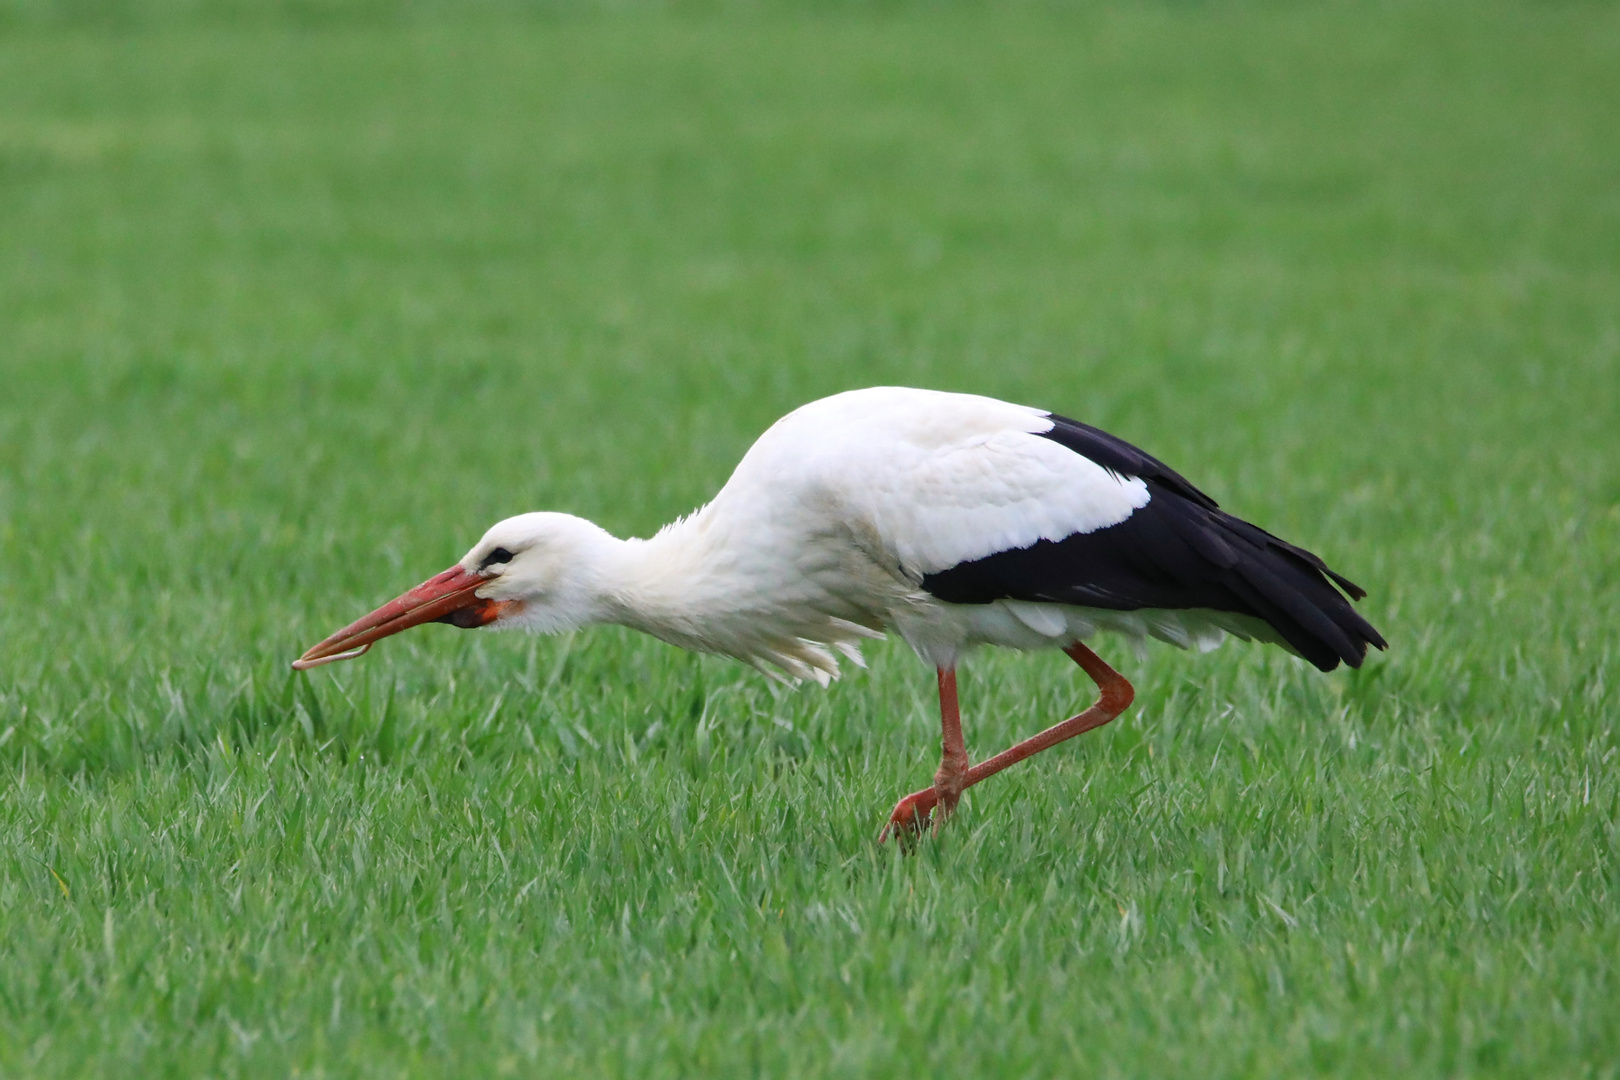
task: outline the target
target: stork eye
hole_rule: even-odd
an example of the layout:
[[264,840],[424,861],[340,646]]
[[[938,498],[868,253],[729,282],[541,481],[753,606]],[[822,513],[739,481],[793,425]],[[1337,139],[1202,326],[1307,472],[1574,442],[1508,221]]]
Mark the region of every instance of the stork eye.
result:
[[509,563],[513,558],[513,553],[503,547],[498,547],[484,557],[480,565],[480,570],[487,569],[493,565]]

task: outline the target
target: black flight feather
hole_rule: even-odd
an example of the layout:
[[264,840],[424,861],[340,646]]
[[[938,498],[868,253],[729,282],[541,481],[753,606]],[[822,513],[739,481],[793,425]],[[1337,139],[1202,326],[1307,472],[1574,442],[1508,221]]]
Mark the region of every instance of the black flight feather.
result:
[[1317,556],[1221,510],[1214,500],[1154,457],[1106,432],[1054,414],[1052,430],[1043,435],[1121,476],[1140,477],[1148,486],[1150,501],[1119,524],[976,559],[924,577],[923,588],[945,602],[982,605],[1003,598],[1120,610],[1205,608],[1259,618],[1271,625],[1296,652],[1324,671],[1343,661],[1358,668],[1370,644],[1383,650],[1387,643],[1331,583],[1358,600],[1366,592],[1330,568]]

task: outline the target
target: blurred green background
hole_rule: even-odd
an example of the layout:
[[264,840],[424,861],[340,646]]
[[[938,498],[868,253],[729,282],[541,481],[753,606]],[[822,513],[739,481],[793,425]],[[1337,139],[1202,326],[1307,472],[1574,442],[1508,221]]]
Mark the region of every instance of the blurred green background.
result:
[[[1620,645],[1620,8],[1597,3],[598,4],[0,0],[0,1071],[10,1075],[1261,1075],[1615,1075],[1620,1068],[1620,799],[1614,726]],[[778,691],[747,670],[607,629],[560,641],[419,630],[353,664],[294,678],[285,664],[311,642],[452,561],[498,516],[555,507],[640,535],[705,500],[773,418],[815,396],[883,382],[987,393],[1075,415],[1147,447],[1241,514],[1317,551],[1372,591],[1363,608],[1393,646],[1361,673],[1321,676],[1272,651],[1232,645],[1206,657],[1099,645],[1139,686],[1138,706],[1114,725],[975,790],[948,831],[907,860],[871,842],[894,800],[931,776],[938,748],[931,675],[897,644],[830,691]],[[1081,705],[1086,690],[1060,658],[983,655],[965,673],[970,748],[981,757]]]

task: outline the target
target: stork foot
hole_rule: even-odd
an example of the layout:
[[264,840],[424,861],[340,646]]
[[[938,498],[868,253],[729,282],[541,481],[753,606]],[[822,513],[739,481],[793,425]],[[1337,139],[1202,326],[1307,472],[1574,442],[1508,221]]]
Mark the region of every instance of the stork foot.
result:
[[940,802],[940,792],[933,786],[905,796],[895,807],[888,822],[879,837],[881,843],[893,836],[901,840],[917,838],[930,822],[934,811]]

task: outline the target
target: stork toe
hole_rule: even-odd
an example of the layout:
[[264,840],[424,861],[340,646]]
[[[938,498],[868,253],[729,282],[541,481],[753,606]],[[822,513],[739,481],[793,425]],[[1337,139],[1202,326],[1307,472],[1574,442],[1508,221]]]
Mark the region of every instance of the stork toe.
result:
[[901,837],[913,837],[918,835],[929,822],[933,812],[939,802],[939,792],[932,786],[906,796],[898,802],[880,836],[880,842],[886,841],[890,836]]

